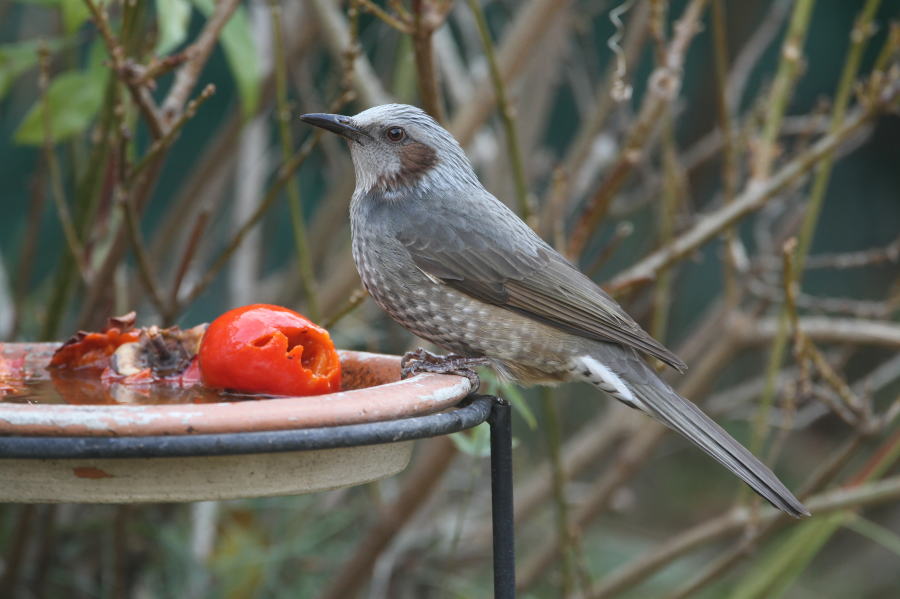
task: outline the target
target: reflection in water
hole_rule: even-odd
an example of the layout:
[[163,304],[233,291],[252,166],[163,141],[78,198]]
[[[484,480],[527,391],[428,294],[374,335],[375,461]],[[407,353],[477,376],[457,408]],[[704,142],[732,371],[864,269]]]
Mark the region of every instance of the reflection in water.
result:
[[211,403],[227,401],[241,401],[251,399],[260,399],[267,396],[242,395],[209,389],[201,385],[187,387],[165,382],[154,382],[143,384],[126,384],[102,380],[97,373],[92,374],[84,372],[71,373],[50,371],[43,377],[34,377],[9,384],[0,379],[0,402],[17,403],[95,405],[129,404],[133,405]]

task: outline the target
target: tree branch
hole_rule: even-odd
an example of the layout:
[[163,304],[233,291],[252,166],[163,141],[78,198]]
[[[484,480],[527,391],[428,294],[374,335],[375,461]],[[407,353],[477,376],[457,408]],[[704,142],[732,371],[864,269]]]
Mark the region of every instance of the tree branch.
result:
[[[798,323],[799,329],[812,340],[817,342],[868,345],[896,348],[900,347],[900,324],[886,321],[844,318],[816,317],[800,317]],[[754,345],[768,342],[776,335],[778,328],[778,317],[765,317],[752,320],[744,316],[736,321],[743,323],[738,329],[742,343]]]
[[215,9],[212,15],[206,22],[203,29],[194,42],[183,53],[186,59],[176,72],[174,81],[162,105],[162,119],[167,128],[172,126],[178,119],[183,108],[224,27],[240,3],[240,0],[219,0],[215,5]]
[[[765,526],[782,519],[784,515],[773,508],[766,506],[756,518],[748,507],[736,507],[722,515],[681,533],[635,561],[606,576],[602,583],[595,587],[590,595],[590,599],[601,599],[609,597],[644,580],[651,574],[694,548],[731,533],[739,532],[752,522],[759,526]],[[835,489],[810,497],[805,503],[811,511],[818,516],[844,509],[868,507],[895,500],[900,497],[900,476],[896,476],[857,487]]]
[[688,45],[700,28],[699,22],[706,0],[693,0],[685,9],[675,27],[675,36],[669,45],[661,63],[649,77],[648,87],[637,118],[630,130],[627,139],[609,173],[588,202],[572,232],[567,250],[568,256],[573,257],[580,255],[589,238],[605,215],[612,199],[634,167],[644,158],[642,148],[665,110],[678,95],[682,81],[682,69]]
[[724,205],[713,212],[701,217],[694,226],[675,239],[672,243],[662,247],[618,275],[610,283],[613,288],[620,289],[654,278],[658,272],[697,249],[745,216],[761,208],[775,195],[812,168],[820,160],[846,140],[857,130],[880,112],[881,108],[897,98],[900,87],[896,83],[884,91],[879,102],[861,106],[830,134],[825,136],[804,152],[764,181],[749,185],[732,203]]

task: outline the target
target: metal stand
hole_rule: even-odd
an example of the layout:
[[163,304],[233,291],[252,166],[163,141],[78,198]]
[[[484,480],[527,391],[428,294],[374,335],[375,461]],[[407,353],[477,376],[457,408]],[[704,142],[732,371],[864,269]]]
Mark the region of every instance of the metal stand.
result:
[[501,398],[494,398],[492,411],[488,421],[491,428],[491,467],[494,595],[495,599],[514,599],[516,593],[514,533],[514,518],[512,465],[511,405]]
[[115,458],[237,455],[242,454],[324,449],[397,442],[443,435],[469,429],[487,420],[491,429],[491,465],[494,593],[495,599],[515,599],[514,528],[512,462],[511,406],[499,397],[481,395],[468,398],[463,407],[450,411],[407,419],[334,427],[243,433],[132,437],[0,437],[0,458],[58,459],[63,458]]

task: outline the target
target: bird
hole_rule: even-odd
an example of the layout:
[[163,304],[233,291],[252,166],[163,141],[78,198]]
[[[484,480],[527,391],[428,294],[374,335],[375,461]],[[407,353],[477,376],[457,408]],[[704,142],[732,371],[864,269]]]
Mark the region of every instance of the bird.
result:
[[405,329],[452,353],[444,360],[421,349],[404,357],[404,365],[411,360],[420,368],[451,372],[477,365],[490,365],[501,377],[525,385],[583,381],[678,432],[724,466],[775,507],[798,519],[811,513],[763,463],[697,407],[662,380],[644,358],[655,358],[682,373],[687,367],[681,359],[647,333],[604,290],[535,233],[512,210],[483,187],[465,153],[453,135],[419,107],[386,103],[351,116],[321,113],[303,114],[299,119],[347,139],[357,182],[350,203],[351,252],[363,285],[375,302]]

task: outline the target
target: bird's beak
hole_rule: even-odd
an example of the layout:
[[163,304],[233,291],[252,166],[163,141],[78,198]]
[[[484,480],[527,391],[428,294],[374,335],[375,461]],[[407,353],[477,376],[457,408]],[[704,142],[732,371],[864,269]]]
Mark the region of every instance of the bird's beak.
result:
[[347,116],[321,113],[311,113],[300,116],[301,120],[312,125],[322,128],[342,136],[349,140],[361,143],[363,138],[371,138],[369,134],[353,125],[352,118]]

